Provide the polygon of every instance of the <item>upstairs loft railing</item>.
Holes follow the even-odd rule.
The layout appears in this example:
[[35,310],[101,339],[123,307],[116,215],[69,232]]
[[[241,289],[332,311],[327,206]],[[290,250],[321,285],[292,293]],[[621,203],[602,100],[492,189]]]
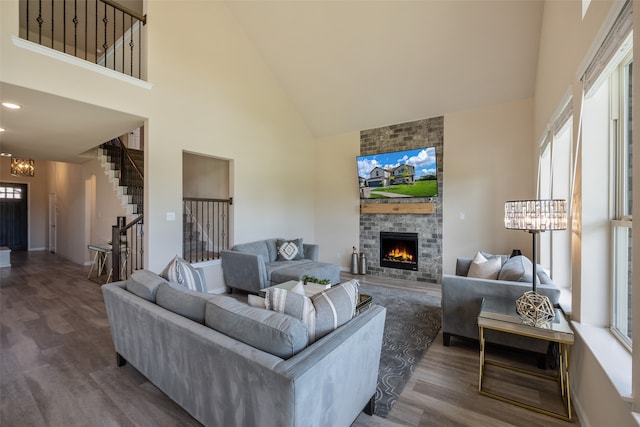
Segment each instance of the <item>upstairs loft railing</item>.
[[113,277],[112,281],[126,280],[133,271],[139,270],[144,268],[143,260],[144,250],[143,242],[144,232],[143,215],[140,215],[129,223],[125,225],[126,217],[118,217],[117,224],[112,226],[112,255],[111,257]]
[[20,0],[20,37],[39,44],[74,56],[139,79],[144,79],[142,66],[144,33],[143,28],[146,23],[146,17],[111,0]]
[[233,199],[183,198],[183,258],[190,263],[220,259],[220,250],[229,249],[229,211]]

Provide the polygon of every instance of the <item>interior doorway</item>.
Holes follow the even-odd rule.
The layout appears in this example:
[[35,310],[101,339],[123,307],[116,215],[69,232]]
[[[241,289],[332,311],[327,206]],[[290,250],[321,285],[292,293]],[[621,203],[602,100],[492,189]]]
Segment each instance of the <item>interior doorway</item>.
[[0,246],[7,246],[13,251],[20,251],[28,249],[28,201],[27,194],[28,184],[6,183],[0,183]]
[[57,197],[56,193],[49,193],[49,209],[48,211],[49,215],[48,219],[49,229],[49,250],[52,254],[56,252],[57,238],[57,233],[56,229],[57,223]]

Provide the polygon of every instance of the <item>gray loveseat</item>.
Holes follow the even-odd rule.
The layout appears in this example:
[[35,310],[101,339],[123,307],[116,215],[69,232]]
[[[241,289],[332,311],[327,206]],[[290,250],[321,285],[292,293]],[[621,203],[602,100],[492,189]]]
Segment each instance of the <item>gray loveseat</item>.
[[111,283],[102,287],[105,304],[119,366],[127,362],[131,364],[169,397],[205,426],[349,426],[366,406],[372,410],[377,381],[384,324],[386,311],[383,307],[373,306],[311,345],[306,344],[306,326],[296,318],[280,313],[250,306],[229,296],[197,293],[169,283],[151,272],[137,271],[126,281]]
[[[532,290],[531,271],[526,268],[521,279],[526,281],[496,280],[466,277],[472,262],[472,258],[458,258],[456,265],[456,275],[442,275],[442,322],[443,342],[445,346],[449,345],[452,336],[456,336],[478,340],[479,334],[477,319],[483,297],[509,299],[514,301],[525,292]],[[487,330],[485,338],[488,342],[534,352],[538,354],[538,364],[542,366],[549,348],[548,342],[541,340],[494,331]],[[560,290],[539,268],[537,292],[549,297],[552,304],[557,305],[560,295]],[[503,265],[507,260],[508,256],[501,256]]]
[[333,264],[318,262],[319,245],[302,243],[302,239],[298,239],[301,247],[301,252],[296,259],[282,260],[278,253],[278,242],[287,241],[283,239],[272,238],[233,246],[230,250],[221,251],[221,257],[224,281],[230,292],[234,289],[240,289],[256,294],[262,289],[277,284],[292,280],[300,280],[305,275],[309,275],[319,279],[329,279],[332,285],[340,282],[340,266]]

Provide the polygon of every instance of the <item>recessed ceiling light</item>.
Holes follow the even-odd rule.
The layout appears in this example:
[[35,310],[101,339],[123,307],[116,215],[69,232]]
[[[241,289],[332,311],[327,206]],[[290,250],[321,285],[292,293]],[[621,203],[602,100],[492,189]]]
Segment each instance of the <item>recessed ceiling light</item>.
[[5,130],[5,129],[0,127],[0,132],[4,132]]
[[2,105],[7,108],[12,109],[20,109],[21,107],[20,105],[13,103],[7,102],[3,102]]
[[0,156],[5,157],[10,157],[13,155],[10,153],[2,152],[1,154],[0,152]]

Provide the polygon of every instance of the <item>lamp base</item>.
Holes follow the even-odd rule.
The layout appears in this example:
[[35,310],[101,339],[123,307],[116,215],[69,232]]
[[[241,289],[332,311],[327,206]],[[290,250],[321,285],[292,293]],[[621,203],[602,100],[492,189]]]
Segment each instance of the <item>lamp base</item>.
[[527,291],[516,300],[516,310],[522,319],[524,324],[539,327],[554,319],[555,315],[554,309],[548,297],[532,291]]

